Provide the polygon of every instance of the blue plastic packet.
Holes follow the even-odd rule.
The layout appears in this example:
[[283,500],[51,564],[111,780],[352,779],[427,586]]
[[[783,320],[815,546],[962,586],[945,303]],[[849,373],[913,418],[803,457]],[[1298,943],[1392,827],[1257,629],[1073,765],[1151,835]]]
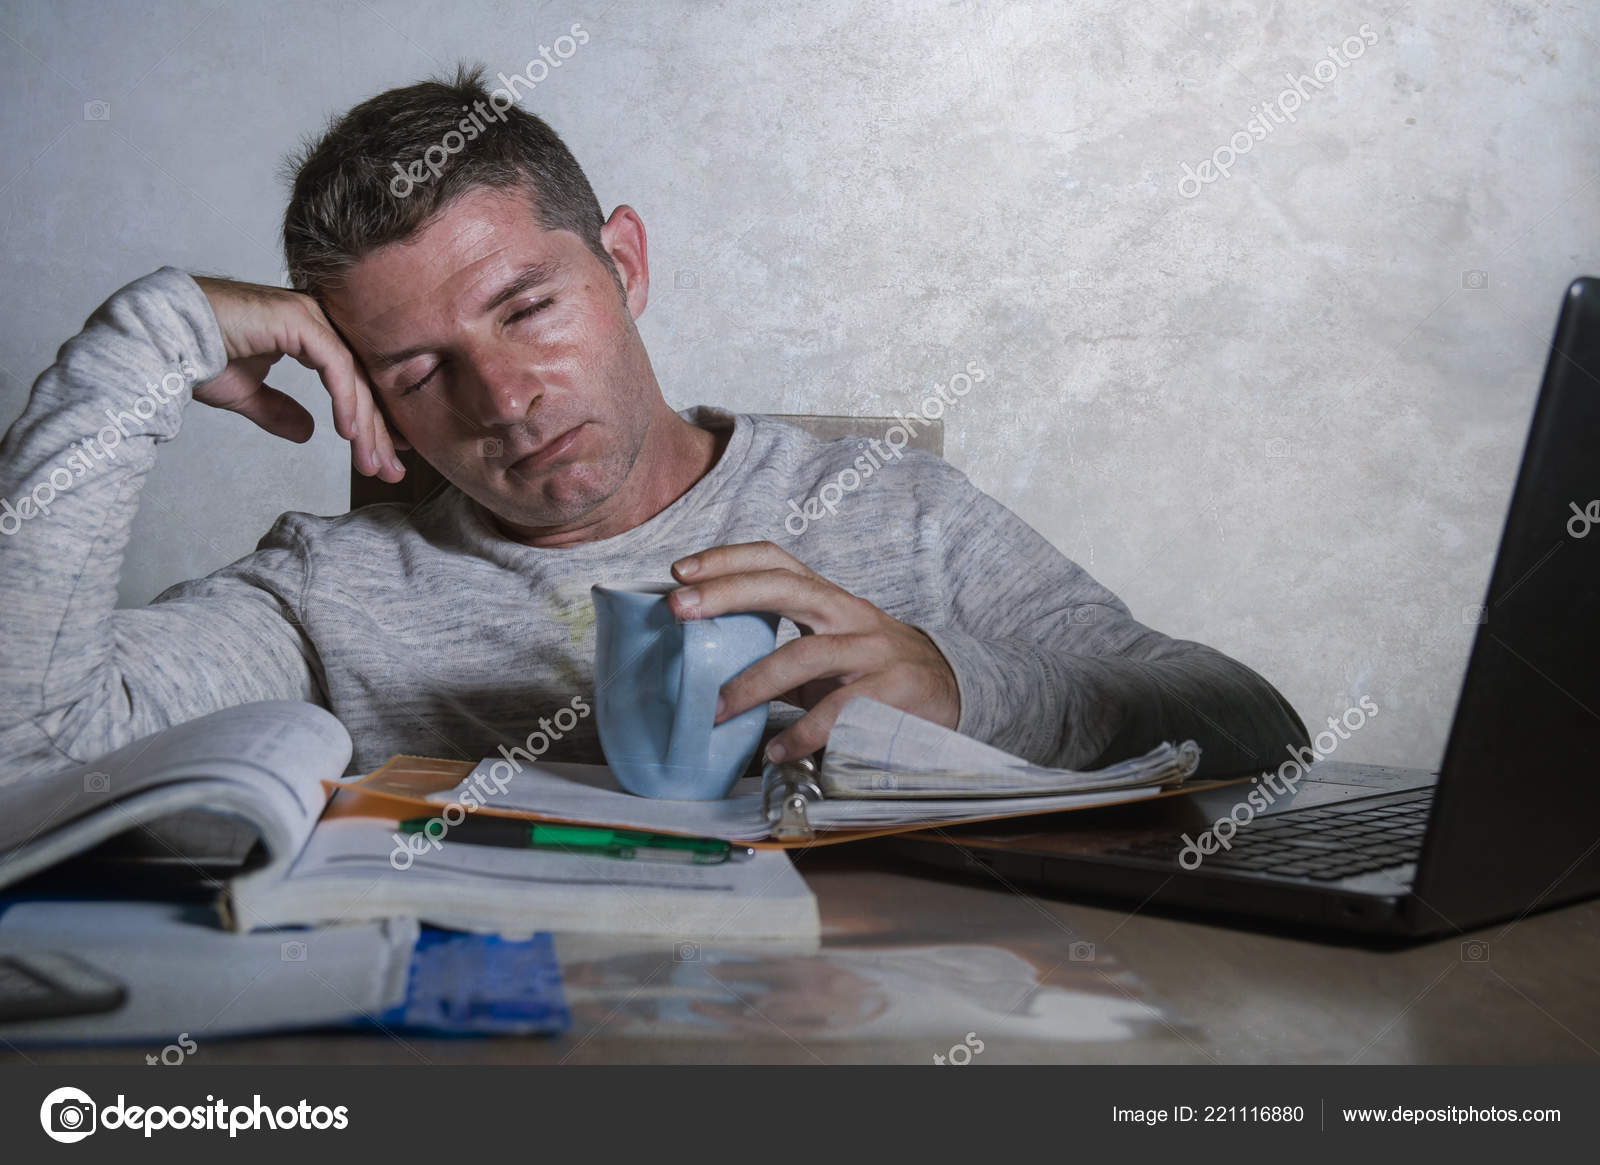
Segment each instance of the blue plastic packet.
[[405,1001],[367,1024],[457,1035],[508,1034],[558,1034],[568,1029],[571,1023],[551,934],[541,931],[528,940],[507,940],[498,936],[464,933],[423,926],[412,953]]

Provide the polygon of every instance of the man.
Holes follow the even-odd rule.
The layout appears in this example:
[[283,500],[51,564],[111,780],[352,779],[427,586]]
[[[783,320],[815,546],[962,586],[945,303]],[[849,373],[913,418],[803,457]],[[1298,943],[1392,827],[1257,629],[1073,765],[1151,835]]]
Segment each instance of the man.
[[[276,697],[317,701],[340,718],[356,742],[351,772],[368,771],[396,751],[476,758],[546,733],[549,759],[602,760],[592,717],[550,719],[594,692],[591,583],[671,580],[679,619],[761,609],[787,616],[778,650],[724,686],[719,719],[772,700],[768,758],[818,750],[844,702],[864,694],[1042,763],[1087,768],[1145,751],[1163,739],[1199,739],[1206,773],[1260,770],[1307,735],[1291,706],[1255,672],[1200,644],[1170,639],[1135,622],[1122,602],[941,459],[910,451],[888,458],[829,514],[810,501],[862,461],[858,442],[821,442],[788,425],[702,406],[675,413],[664,401],[634,322],[649,298],[645,226],[627,205],[603,217],[582,169],[545,124],[461,69],[454,79],[389,91],[352,109],[299,159],[283,234],[294,291],[159,270],[115,292],[40,378],[0,449],[0,497],[19,504],[0,519],[5,657],[0,743],[13,778],[86,762],[129,740],[224,706]],[[359,471],[395,482],[405,473],[394,452],[409,445],[452,483],[420,506],[375,505],[333,519],[285,513],[246,559],[167,591],[142,610],[113,610],[118,571],[144,478],[191,396],[295,442],[310,437],[310,414],[262,379],[285,354],[318,371]],[[796,508],[819,517],[792,528]]]

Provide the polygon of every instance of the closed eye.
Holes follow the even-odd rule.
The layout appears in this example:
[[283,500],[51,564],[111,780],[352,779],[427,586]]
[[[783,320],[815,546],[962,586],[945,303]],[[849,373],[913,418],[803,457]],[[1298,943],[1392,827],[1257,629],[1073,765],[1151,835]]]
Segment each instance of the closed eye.
[[512,323],[535,314],[550,306],[553,302],[553,298],[548,297],[515,313],[507,318],[506,323]]
[[[553,304],[553,298],[548,297],[515,313],[506,318],[506,323],[513,323],[542,311]],[[439,366],[437,365],[420,379],[398,390],[399,395],[408,395],[424,387],[437,371]]]
[[398,394],[402,396],[408,395],[420,389],[430,380],[438,370],[437,365],[419,380],[398,390]]

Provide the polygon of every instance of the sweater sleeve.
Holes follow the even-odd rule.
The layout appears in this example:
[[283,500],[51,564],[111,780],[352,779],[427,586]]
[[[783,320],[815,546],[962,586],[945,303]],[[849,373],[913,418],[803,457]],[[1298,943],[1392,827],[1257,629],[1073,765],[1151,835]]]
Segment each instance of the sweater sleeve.
[[1162,741],[1196,740],[1202,748],[1201,775],[1237,774],[1278,764],[1286,747],[1307,743],[1306,728],[1290,704],[1258,673],[1204,644],[1168,637],[1137,622],[1123,602],[1008,509],[973,486],[957,470],[944,473],[939,545],[945,623],[924,629],[953,668],[962,701],[958,731],[1035,762],[1074,769],[1094,769],[1147,751]]
[[118,580],[142,488],[162,443],[176,436],[194,385],[220,374],[227,362],[223,339],[204,292],[185,271],[166,266],[121,288],[96,310],[35,382],[25,409],[0,442],[0,617],[0,755],[6,758],[0,781],[37,775],[87,762],[129,741],[221,707],[273,698],[318,700],[313,657],[295,614],[310,566],[304,540],[289,516],[279,521],[254,554],[206,578],[171,589],[145,609],[115,610]]

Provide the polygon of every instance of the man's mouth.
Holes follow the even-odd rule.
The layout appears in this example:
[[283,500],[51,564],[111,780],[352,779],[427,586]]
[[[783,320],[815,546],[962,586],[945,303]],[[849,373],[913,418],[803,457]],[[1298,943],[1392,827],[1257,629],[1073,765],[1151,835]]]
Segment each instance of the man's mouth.
[[558,434],[544,444],[518,454],[518,449],[512,448],[511,455],[515,459],[507,465],[505,473],[526,473],[537,469],[559,457],[572,447],[587,421],[580,423]]

